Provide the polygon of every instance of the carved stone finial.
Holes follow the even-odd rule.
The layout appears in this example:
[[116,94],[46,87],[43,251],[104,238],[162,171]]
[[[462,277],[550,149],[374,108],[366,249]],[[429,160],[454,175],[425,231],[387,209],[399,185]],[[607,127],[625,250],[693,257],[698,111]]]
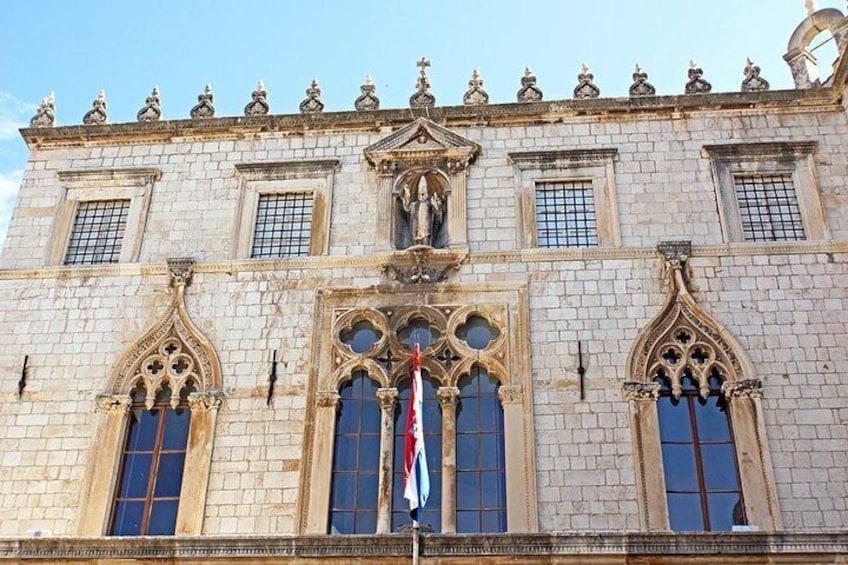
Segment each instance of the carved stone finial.
[[588,66],[584,63],[578,76],[578,83],[573,92],[575,99],[586,99],[599,97],[600,93],[600,89],[593,83],[594,76],[590,71]]
[[52,91],[47,97],[43,99],[35,115],[30,119],[30,127],[53,127],[55,124],[55,96]]
[[319,113],[323,112],[324,106],[323,102],[321,100],[321,91],[317,79],[313,78],[310,87],[305,90],[307,97],[299,104],[299,109],[301,113],[306,114]]
[[741,85],[741,91],[746,92],[765,91],[769,89],[769,82],[760,77],[760,67],[756,65],[748,58],[743,72],[745,77]]
[[137,112],[137,121],[144,122],[158,121],[161,117],[162,112],[161,111],[159,94],[159,90],[158,86],[154,86],[151,95],[146,98],[144,107]]
[[817,11],[817,9],[818,9],[816,0],[805,0],[805,7],[807,11],[808,15],[810,15]]
[[480,75],[478,70],[474,68],[471,78],[468,83],[468,88],[463,97],[463,101],[464,105],[486,105],[489,101],[489,96],[483,87],[483,80]]
[[180,258],[167,258],[167,263],[171,285],[175,287],[184,287],[190,285],[193,275],[193,268],[195,263],[194,258],[186,257]]
[[419,67],[419,75],[416,84],[416,92],[409,98],[410,108],[417,108],[434,107],[436,99],[434,95],[429,92],[430,84],[426,69],[432,64],[424,57],[415,64]]
[[356,111],[369,111],[378,110],[380,102],[378,97],[375,95],[376,87],[373,83],[370,74],[365,76],[365,82],[360,87],[361,95],[355,99],[354,106]]
[[108,119],[107,112],[107,105],[104,90],[99,90],[97,97],[93,102],[93,107],[83,116],[83,125],[99,125],[106,124]]
[[656,95],[656,90],[654,86],[647,81],[648,75],[637,63],[634,72],[632,76],[633,82],[629,89],[629,93],[631,97],[652,96]]
[[541,89],[536,86],[536,77],[532,72],[530,68],[526,66],[524,75],[521,79],[521,88],[517,93],[517,101],[520,103],[529,103],[542,101],[543,95]]
[[214,100],[211,85],[207,84],[202,93],[198,95],[198,104],[193,107],[190,112],[191,119],[206,119],[214,117],[215,113],[215,109],[213,104]]
[[267,92],[263,82],[259,79],[255,90],[251,93],[252,101],[247,104],[244,109],[245,116],[264,115],[268,114],[270,109],[269,105],[267,102]]
[[711,92],[712,86],[709,82],[702,78],[703,74],[703,70],[699,67],[697,65],[694,60],[690,60],[690,67],[688,71],[688,76],[689,80],[685,86],[685,94],[698,94]]

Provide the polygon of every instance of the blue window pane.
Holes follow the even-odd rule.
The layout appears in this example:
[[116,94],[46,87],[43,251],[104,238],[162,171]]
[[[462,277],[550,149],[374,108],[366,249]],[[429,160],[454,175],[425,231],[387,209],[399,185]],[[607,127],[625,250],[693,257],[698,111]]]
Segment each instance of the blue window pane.
[[481,408],[480,413],[480,429],[483,431],[494,431],[503,429],[503,412],[499,401],[495,398],[488,398],[480,401]]
[[376,511],[372,512],[364,512],[358,511],[355,516],[355,522],[354,533],[359,534],[372,534],[376,532],[377,515]]
[[[419,523],[423,525],[430,526],[434,532],[441,532],[441,517],[440,508],[431,508],[428,503],[419,517]],[[432,497],[432,490],[431,495]]]
[[125,462],[120,491],[120,498],[144,498],[147,492],[152,460],[152,454],[130,454],[126,456]]
[[111,535],[122,536],[140,535],[144,509],[144,501],[132,502],[119,502],[116,504],[115,513]]
[[479,401],[474,398],[463,398],[461,395],[457,411],[457,429],[465,431],[476,431],[480,429],[480,412]]
[[160,455],[154,492],[154,497],[178,497],[180,494],[184,465],[185,453],[176,453],[174,454],[164,454]]
[[457,337],[466,342],[468,346],[474,349],[481,350],[485,349],[491,341],[497,338],[499,334],[498,330],[489,324],[487,320],[479,316],[471,316],[466,322],[457,328]]
[[691,429],[691,425],[689,417],[689,406],[688,402],[685,398],[679,401],[673,401],[671,397],[667,396],[662,396],[657,400],[658,420],[661,440],[664,442],[681,441],[692,441]]
[[457,508],[468,509],[476,509],[480,507],[480,481],[478,472],[457,472],[456,476],[457,486]]
[[701,400],[694,403],[694,409],[698,430],[698,435],[702,441],[730,441],[730,432],[727,415],[724,409],[724,403],[719,396],[712,395],[705,401]]
[[373,473],[365,474],[361,472],[358,478],[358,488],[356,506],[357,510],[376,509],[378,496],[378,477],[377,473]]
[[480,475],[481,497],[481,507],[490,509],[497,508],[504,506],[502,487],[500,480],[501,473],[497,472],[482,472]]
[[745,524],[743,504],[739,492],[735,493],[712,493],[707,496],[708,500],[709,516],[711,531],[731,531],[733,525],[740,525]]
[[361,432],[364,434],[372,434],[377,435],[380,433],[381,421],[381,416],[379,406],[376,400],[376,395],[371,402],[363,401],[362,406],[363,409],[361,417]]
[[366,321],[356,323],[349,331],[343,333],[341,336],[342,341],[349,346],[354,353],[361,354],[371,349],[380,339],[382,334]]
[[678,532],[687,531],[704,531],[704,526],[702,515],[699,494],[695,493],[668,493],[668,506],[671,529]]
[[506,532],[506,513],[502,511],[486,511],[481,513],[481,533],[497,533]]
[[478,445],[478,436],[475,434],[457,434],[456,441],[457,441],[456,450],[456,465],[458,470],[470,469],[474,469],[478,468],[478,456],[479,452]]
[[331,515],[329,531],[330,534],[354,534],[354,512],[333,512]]
[[668,491],[699,491],[693,444],[664,444],[662,450],[666,487]]
[[479,374],[479,390],[481,395],[497,396],[497,391],[499,384],[497,380],[485,373],[482,369],[478,368]]
[[[393,501],[392,506],[393,510],[399,511],[404,509],[408,509],[408,502],[403,497],[403,492],[404,488],[403,481],[403,473],[393,473]],[[402,459],[398,468],[402,468],[403,464]],[[396,468],[397,466],[397,458],[396,461]]]
[[498,469],[502,467],[502,462],[500,450],[503,443],[503,439],[501,435],[497,434],[479,434],[479,446],[477,449],[479,452],[479,468],[484,469]]
[[362,435],[360,439],[360,458],[359,467],[362,469],[375,469],[379,466],[380,446],[380,437],[376,435]]
[[168,500],[166,501],[154,501],[152,507],[152,511],[148,527],[148,535],[174,535],[178,506],[178,500]]
[[334,470],[341,471],[356,470],[358,454],[358,436],[339,435],[335,439],[333,464]]
[[359,419],[361,407],[359,402],[355,400],[343,397],[338,408],[336,429],[337,433],[354,433],[358,430],[359,424]]
[[353,473],[335,473],[331,488],[331,507],[334,509],[351,509],[355,508],[354,500],[355,498],[355,488],[354,488],[356,477]]
[[457,511],[456,518],[456,525],[457,533],[478,533],[481,531],[479,511]]
[[156,439],[158,428],[158,419],[160,415],[160,409],[150,411],[139,408],[134,408],[131,413],[128,445],[127,451],[152,451]]
[[406,348],[411,350],[414,344],[418,343],[422,351],[431,346],[438,338],[439,334],[437,330],[430,327],[429,322],[423,319],[415,319],[398,332],[398,339]]
[[715,445],[703,444],[701,445],[705,486],[707,491],[718,490],[739,490],[737,478],[734,449],[732,444],[719,444]]
[[162,450],[185,450],[186,448],[190,424],[191,414],[190,410],[186,408],[175,410],[167,410],[165,413],[165,421],[163,433],[162,446]]

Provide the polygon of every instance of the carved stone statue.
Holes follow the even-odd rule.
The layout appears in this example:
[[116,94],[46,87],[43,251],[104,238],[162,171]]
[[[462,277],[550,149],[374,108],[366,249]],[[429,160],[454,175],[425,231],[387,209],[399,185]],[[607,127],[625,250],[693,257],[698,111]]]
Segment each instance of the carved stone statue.
[[413,245],[424,245],[434,247],[443,222],[445,202],[443,196],[434,191],[430,191],[426,178],[422,175],[415,190],[411,189],[408,183],[403,184],[401,196],[401,202],[404,210],[408,216],[408,227],[410,239]]

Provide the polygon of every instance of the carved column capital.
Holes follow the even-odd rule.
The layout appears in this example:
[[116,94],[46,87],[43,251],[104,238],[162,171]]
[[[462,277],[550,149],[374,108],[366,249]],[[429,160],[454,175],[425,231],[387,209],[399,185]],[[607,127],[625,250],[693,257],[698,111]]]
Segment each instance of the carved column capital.
[[440,403],[443,407],[447,405],[456,406],[459,400],[460,395],[460,391],[458,387],[439,387],[437,391],[437,397]]
[[318,391],[316,397],[316,403],[318,407],[325,408],[334,407],[338,406],[340,399],[340,395],[334,390],[330,390],[328,391]]
[[379,176],[393,176],[397,168],[397,162],[390,160],[382,160],[377,162],[375,166],[376,171]]
[[96,410],[99,412],[120,412],[124,413],[128,412],[132,404],[132,399],[129,395],[121,394],[98,394],[95,400],[96,404]]
[[521,404],[523,401],[523,388],[519,385],[506,385],[498,387],[498,395],[499,399],[502,404]]
[[745,379],[740,381],[727,381],[722,384],[721,391],[729,401],[736,398],[761,398],[762,394],[762,381],[758,379]]
[[449,173],[454,174],[461,173],[465,171],[469,163],[469,158],[461,158],[459,159],[449,159],[446,164]]
[[622,389],[625,401],[655,401],[659,398],[660,385],[655,383],[645,383],[632,381],[624,383]]
[[216,410],[221,406],[224,396],[222,392],[197,392],[188,394],[188,403],[191,411],[209,411]]
[[664,241],[657,245],[657,250],[663,257],[667,264],[678,269],[682,267],[691,255],[691,241]]
[[378,402],[382,411],[387,411],[392,412],[396,403],[399,394],[397,388],[379,388],[377,391],[377,396]]
[[195,262],[193,258],[187,257],[171,258],[166,259],[171,283],[175,287],[184,287],[190,285],[193,275],[193,269]]

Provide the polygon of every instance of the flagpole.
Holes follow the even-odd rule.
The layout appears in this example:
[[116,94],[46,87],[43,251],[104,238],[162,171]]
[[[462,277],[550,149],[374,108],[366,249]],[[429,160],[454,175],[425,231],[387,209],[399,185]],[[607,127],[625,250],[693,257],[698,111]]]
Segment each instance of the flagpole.
[[412,565],[419,565],[419,540],[420,530],[418,520],[413,520],[412,529],[412,534],[413,545],[412,552]]

